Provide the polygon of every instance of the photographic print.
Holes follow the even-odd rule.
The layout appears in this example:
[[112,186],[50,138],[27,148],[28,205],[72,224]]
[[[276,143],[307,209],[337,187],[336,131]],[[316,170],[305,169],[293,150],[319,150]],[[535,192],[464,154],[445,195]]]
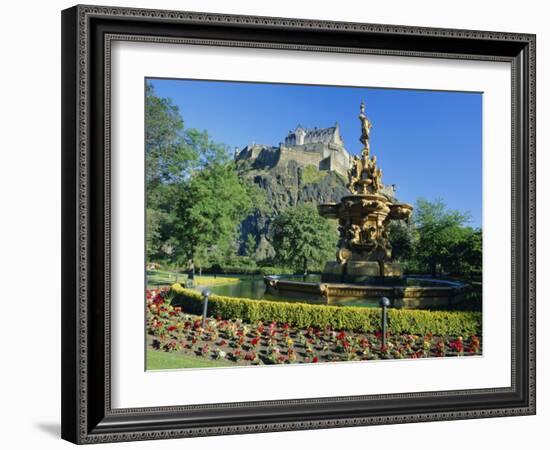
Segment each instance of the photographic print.
[[146,244],[146,334],[147,370],[406,359],[479,356],[482,351],[482,93],[195,80],[147,78],[145,82]]

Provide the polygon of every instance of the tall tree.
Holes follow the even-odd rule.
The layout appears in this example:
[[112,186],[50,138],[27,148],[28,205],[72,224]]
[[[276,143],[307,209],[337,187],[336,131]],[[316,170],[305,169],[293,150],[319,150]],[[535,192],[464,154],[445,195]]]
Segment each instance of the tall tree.
[[246,238],[245,243],[245,255],[249,257],[253,257],[257,246],[257,244],[255,236],[251,233],[249,233]]
[[474,229],[470,227],[464,227],[462,233],[462,237],[457,243],[454,249],[455,258],[449,263],[449,270],[459,273],[464,273],[481,272],[482,266],[482,233],[481,229]]
[[312,269],[322,269],[323,264],[328,260],[334,257],[337,241],[337,234],[333,226],[326,220],[319,215],[315,206],[311,204],[302,204],[293,207],[289,207],[276,217],[271,226],[270,232],[278,263],[298,271],[308,271]]
[[179,197],[177,214],[180,219],[179,228],[182,244],[182,249],[189,258],[199,258],[205,263],[226,258],[228,254],[235,253],[238,229],[240,223],[261,201],[255,188],[243,182],[237,174],[233,162],[223,164],[212,164],[195,173],[186,184]]
[[[162,98],[157,95],[152,84],[146,83],[145,117],[145,130],[147,225],[147,255],[149,260],[162,259],[181,265],[196,253],[196,257],[204,261],[211,252],[212,245],[206,245],[205,241],[213,236],[204,229],[199,237],[183,225],[194,226],[201,226],[199,218],[204,211],[204,216],[221,223],[224,230],[228,221],[233,221],[231,214],[225,218],[224,214],[234,206],[246,209],[235,183],[235,176],[230,164],[228,146],[213,142],[207,132],[184,127],[184,122],[179,109],[170,98]],[[209,215],[218,207],[221,219],[215,219]],[[217,203],[224,199],[227,209],[225,213]],[[208,201],[206,191],[218,196]],[[218,173],[228,175],[228,179],[219,179]],[[221,192],[219,186],[227,187],[226,192]],[[225,194],[236,194],[229,200]],[[182,198],[189,203],[182,207]],[[198,196],[195,200],[192,195]]]
[[148,191],[152,191],[159,183],[179,181],[187,175],[189,169],[193,167],[199,160],[199,151],[187,142],[184,127],[184,123],[177,105],[169,98],[162,98],[156,95],[153,85],[149,81],[146,85],[145,108],[145,142],[146,164],[146,179]]
[[448,268],[452,266],[458,255],[456,251],[459,245],[464,239],[465,233],[464,224],[470,220],[470,214],[448,209],[444,202],[440,198],[432,202],[422,199],[418,199],[414,212],[414,221],[418,235],[418,239],[415,251],[415,258],[422,264],[428,267],[432,275],[436,275],[438,265]]
[[414,245],[414,236],[413,229],[410,225],[399,222],[391,222],[389,226],[389,238],[392,249],[392,258],[399,261],[408,260],[410,259],[413,253]]

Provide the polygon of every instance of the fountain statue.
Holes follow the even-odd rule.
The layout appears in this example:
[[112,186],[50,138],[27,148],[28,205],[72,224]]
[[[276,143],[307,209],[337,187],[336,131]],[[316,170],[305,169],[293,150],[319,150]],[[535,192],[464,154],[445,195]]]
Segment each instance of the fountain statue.
[[413,209],[411,205],[397,202],[389,194],[384,192],[382,181],[382,169],[377,166],[376,156],[371,156],[369,139],[372,126],[365,113],[365,105],[362,101],[360,108],[361,135],[359,140],[363,145],[360,156],[352,156],[348,177],[347,187],[351,194],[343,197],[339,203],[320,204],[318,210],[323,217],[338,219],[339,240],[336,261],[329,261],[326,265],[322,277],[323,281],[356,283],[387,278],[395,279],[403,276],[403,270],[400,264],[391,260],[391,246],[389,240],[389,225],[391,220],[403,220],[408,221]]
[[376,156],[372,155],[369,142],[372,125],[365,113],[365,105],[362,101],[360,108],[361,135],[359,139],[363,146],[359,156],[353,156],[350,160],[347,187],[350,193],[341,198],[340,203],[329,203],[318,205],[318,211],[323,217],[338,220],[339,239],[336,260],[327,262],[321,275],[321,281],[300,281],[295,278],[276,275],[263,277],[267,291],[278,298],[317,299],[327,304],[362,300],[377,305],[381,296],[389,298],[393,306],[415,308],[451,305],[463,298],[468,289],[465,283],[416,277],[405,277],[402,265],[392,259],[392,250],[389,238],[391,221],[409,221],[413,210],[410,204],[398,202],[394,197],[394,191],[385,187],[382,182],[382,169],[377,166]]

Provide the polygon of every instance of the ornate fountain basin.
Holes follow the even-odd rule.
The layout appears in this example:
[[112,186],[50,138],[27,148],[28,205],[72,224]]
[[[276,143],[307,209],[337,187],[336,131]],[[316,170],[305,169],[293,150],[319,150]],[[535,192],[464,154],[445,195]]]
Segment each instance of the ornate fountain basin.
[[326,305],[336,305],[345,303],[350,300],[363,299],[378,299],[383,296],[389,298],[393,307],[407,308],[448,307],[463,299],[470,286],[464,283],[424,278],[409,278],[407,285],[378,285],[343,283],[308,282],[285,278],[281,276],[264,276],[264,282],[269,293],[291,299],[297,299],[314,296],[322,299]]

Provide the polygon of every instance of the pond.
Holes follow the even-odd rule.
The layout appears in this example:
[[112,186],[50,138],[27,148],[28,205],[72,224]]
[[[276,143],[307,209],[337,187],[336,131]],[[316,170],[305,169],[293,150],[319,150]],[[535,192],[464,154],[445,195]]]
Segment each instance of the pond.
[[[279,301],[296,301],[268,293],[262,276],[258,275],[257,277],[251,278],[243,278],[237,283],[213,286],[209,286],[208,289],[211,293],[224,296],[233,297],[249,298],[251,299]],[[316,275],[312,275],[307,277],[307,282],[320,282],[320,276]],[[309,302],[316,303],[313,298],[309,299],[303,299]],[[297,277],[296,279],[303,280],[303,277]]]
[[[214,294],[231,297],[235,297],[275,301],[317,304],[324,304],[324,300],[316,296],[309,296],[306,294],[300,294],[302,298],[290,298],[274,293],[267,293],[263,277],[259,276],[248,278],[243,278],[237,283],[213,286],[208,287],[208,290]],[[333,299],[330,305],[353,307],[379,307],[379,297],[374,298],[351,298]],[[445,281],[439,280],[434,281],[426,279],[411,278],[404,280],[404,286],[418,286],[422,287],[439,286]],[[320,275],[312,274],[305,278],[302,276],[284,276],[283,279],[293,279],[297,281],[305,281],[313,283],[317,283],[321,281]]]

